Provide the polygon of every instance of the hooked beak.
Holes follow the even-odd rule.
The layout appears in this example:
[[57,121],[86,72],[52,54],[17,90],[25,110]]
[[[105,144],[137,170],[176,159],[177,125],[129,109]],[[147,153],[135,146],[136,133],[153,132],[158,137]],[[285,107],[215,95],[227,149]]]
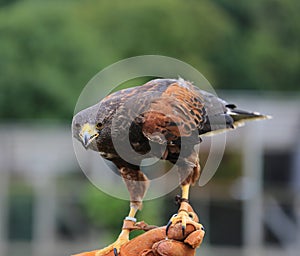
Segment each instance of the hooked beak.
[[83,143],[85,148],[87,148],[90,143],[90,139],[91,137],[90,133],[86,131],[87,132],[84,132],[82,139]]
[[82,136],[82,141],[85,148],[87,149],[88,147],[91,143],[93,141],[98,137],[98,133],[96,133],[92,134],[87,131],[85,131]]
[[83,146],[87,149],[91,143],[91,142],[95,140],[98,136],[99,135],[97,130],[92,126],[89,124],[85,124],[87,125],[84,125],[80,133],[80,135],[82,142]]

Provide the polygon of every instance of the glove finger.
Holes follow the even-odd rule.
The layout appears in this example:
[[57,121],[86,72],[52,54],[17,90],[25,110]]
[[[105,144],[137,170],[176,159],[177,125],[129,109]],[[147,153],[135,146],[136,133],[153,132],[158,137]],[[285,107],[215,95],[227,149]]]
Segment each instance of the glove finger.
[[204,234],[205,234],[203,230],[199,230],[195,231],[188,235],[188,237],[184,240],[184,244],[185,243],[189,244],[192,248],[196,248],[199,247],[203,240],[204,236]]
[[194,256],[195,254],[195,250],[189,246],[181,242],[174,240],[163,240],[158,242],[153,245],[153,249],[157,255],[164,256],[183,256],[181,255],[190,256]]

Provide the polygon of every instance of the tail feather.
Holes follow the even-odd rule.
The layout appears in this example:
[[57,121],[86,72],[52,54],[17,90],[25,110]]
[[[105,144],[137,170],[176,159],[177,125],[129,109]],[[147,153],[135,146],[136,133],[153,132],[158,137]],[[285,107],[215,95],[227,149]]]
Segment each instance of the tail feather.
[[221,114],[209,117],[209,121],[207,125],[201,131],[201,137],[203,136],[207,137],[224,132],[228,130],[237,128],[242,126],[248,121],[256,120],[271,119],[272,117],[268,115],[264,115],[257,112],[251,112],[239,109],[233,104],[227,104],[226,106],[225,104],[226,110],[225,114]]
[[260,120],[267,119],[271,119],[272,117],[268,115],[264,115],[257,112],[250,112],[243,110],[235,108],[228,108],[227,107],[228,111],[227,113],[231,116],[234,121],[233,125],[235,126],[233,127],[239,127],[244,125],[245,121]]

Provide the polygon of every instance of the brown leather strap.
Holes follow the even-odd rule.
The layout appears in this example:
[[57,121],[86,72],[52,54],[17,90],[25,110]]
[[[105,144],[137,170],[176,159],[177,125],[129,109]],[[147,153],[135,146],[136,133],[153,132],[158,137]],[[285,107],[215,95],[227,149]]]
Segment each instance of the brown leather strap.
[[189,203],[189,200],[181,197],[180,195],[176,195],[175,198],[175,203],[179,205],[181,205],[182,201],[183,202]]
[[134,230],[139,230],[148,231],[152,229],[157,228],[157,226],[153,225],[149,225],[143,221],[135,223],[134,221],[126,220],[124,220],[123,223],[123,225],[122,229],[127,229],[131,231]]

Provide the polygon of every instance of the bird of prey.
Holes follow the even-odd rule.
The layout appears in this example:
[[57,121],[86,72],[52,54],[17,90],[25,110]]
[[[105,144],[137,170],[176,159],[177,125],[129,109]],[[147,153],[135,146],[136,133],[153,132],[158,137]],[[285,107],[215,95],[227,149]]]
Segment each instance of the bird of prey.
[[[178,77],[178,79],[154,79],[143,85],[118,91],[109,95],[95,105],[81,111],[74,116],[72,124],[73,136],[80,141],[85,148],[99,152],[101,156],[115,164],[126,185],[130,195],[130,211],[125,220],[134,221],[136,212],[142,207],[142,201],[148,187],[148,180],[146,176],[141,170],[141,162],[145,157],[154,156],[177,165],[182,193],[181,200],[188,200],[190,186],[196,182],[200,175],[200,171],[198,146],[201,141],[200,136],[232,129],[241,125],[247,120],[264,119],[269,117],[258,113],[240,110],[234,104],[230,104],[212,94],[198,88],[190,82]],[[98,255],[102,255],[114,248],[119,249],[129,238],[129,231],[124,227],[116,242],[104,249],[99,251]],[[187,217],[185,211],[173,218],[172,223],[182,221],[183,228]],[[126,148],[129,144],[130,149]]]

